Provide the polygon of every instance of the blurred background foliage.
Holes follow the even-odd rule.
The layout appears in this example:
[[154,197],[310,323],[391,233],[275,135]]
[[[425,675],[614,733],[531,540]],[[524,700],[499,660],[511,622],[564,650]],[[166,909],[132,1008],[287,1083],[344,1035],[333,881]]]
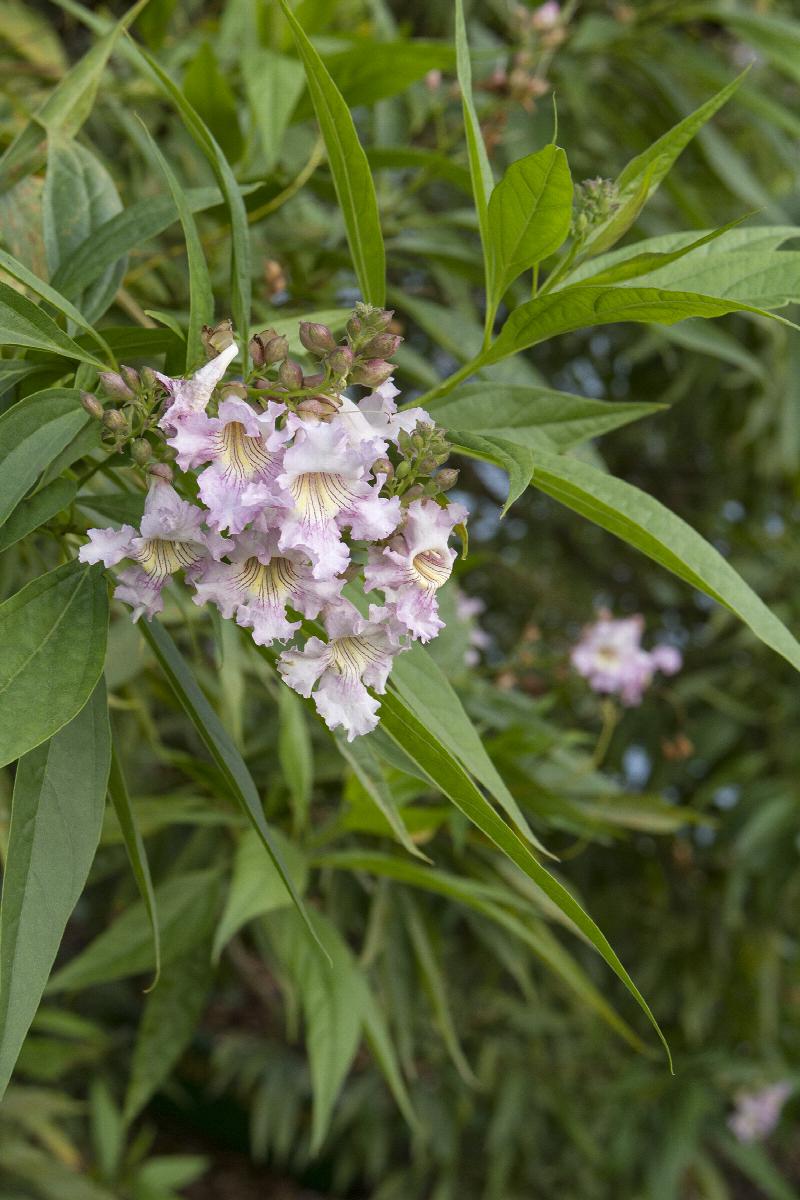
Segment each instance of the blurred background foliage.
[[[473,511],[470,551],[457,585],[484,603],[481,646],[473,646],[476,619],[456,617],[433,649],[525,813],[636,979],[670,1039],[678,1075],[670,1077],[624,992],[533,889],[399,762],[376,783],[369,762],[345,756],[229,625],[218,634],[214,667],[194,665],[251,768],[338,969],[325,976],[263,877],[263,864],[125,614],[112,621],[109,679],[118,741],[158,887],[164,939],[164,977],[152,993],[147,931],[113,816],[48,994],[0,1112],[0,1197],[71,1200],[338,1196],[379,1200],[628,1200],[727,1200],[800,1196],[799,1101],[792,1101],[767,1145],[740,1146],[725,1124],[737,1090],[800,1077],[798,694],[793,674],[726,614],[622,545],[530,489],[499,522],[500,472],[464,464],[459,488]],[[793,3],[567,2],[549,28],[525,5],[478,0],[468,13],[477,103],[495,171],[550,140],[555,117],[576,180],[615,176],[627,161],[749,64],[750,73],[735,97],[691,144],[628,238],[711,228],[749,212],[750,223],[795,226],[799,219],[800,19]],[[781,326],[742,316],[657,330],[623,326],[559,338],[503,369],[512,378],[610,400],[660,401],[665,410],[578,451],[661,499],[718,547],[791,628],[799,628],[797,523],[800,462],[800,342]],[[353,109],[377,182],[400,349],[398,381],[408,399],[468,358],[481,339],[480,254],[469,190],[448,0],[301,0],[295,10]],[[245,190],[255,258],[253,322],[268,325],[345,308],[356,298],[343,227],[300,67],[278,6],[269,0],[152,1],[134,28],[215,133]],[[0,194],[0,238],[16,257],[46,277],[48,187],[89,198],[75,245],[122,207],[145,214],[164,193],[140,127],[144,121],[186,187],[207,190],[213,181],[176,115],[122,49],[111,61],[76,151]],[[0,144],[8,144],[104,20],[106,7],[0,1]],[[649,637],[664,635],[684,651],[685,671],[622,714],[602,705],[567,668],[568,648],[598,605],[647,615]],[[166,222],[94,284],[106,324],[142,327],[142,363],[188,304],[185,250],[178,225]],[[224,318],[230,246],[224,207],[196,190],[197,218]],[[45,537],[0,558],[4,596],[27,576],[26,554],[50,560]],[[399,812],[417,848],[437,862],[437,882],[396,842]],[[1,376],[2,405],[43,385],[35,370],[22,380]],[[0,775],[0,843],[6,839],[10,781]],[[129,909],[114,943],[101,932]]]

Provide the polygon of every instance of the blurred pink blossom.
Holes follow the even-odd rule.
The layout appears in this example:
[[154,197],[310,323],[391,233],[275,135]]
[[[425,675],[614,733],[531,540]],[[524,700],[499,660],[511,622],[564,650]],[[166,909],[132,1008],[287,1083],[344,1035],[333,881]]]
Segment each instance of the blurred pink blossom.
[[682,656],[675,647],[665,644],[658,645],[649,653],[641,647],[641,640],[644,629],[644,618],[640,613],[627,618],[614,619],[608,612],[602,612],[597,620],[585,628],[579,641],[573,648],[570,656],[572,665],[589,683],[595,692],[618,696],[626,706],[639,705],[657,670],[667,675],[676,673],[682,665]]
[[792,1084],[787,1081],[782,1081],[752,1092],[740,1091],[735,1098],[736,1107],[728,1120],[728,1125],[737,1140],[743,1143],[751,1143],[763,1140],[774,1130],[778,1123],[784,1106],[793,1089]]

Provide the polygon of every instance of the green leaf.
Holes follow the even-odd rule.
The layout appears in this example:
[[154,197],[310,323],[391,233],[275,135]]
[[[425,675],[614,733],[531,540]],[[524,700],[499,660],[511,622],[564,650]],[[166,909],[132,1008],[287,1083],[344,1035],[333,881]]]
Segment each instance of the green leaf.
[[248,42],[244,48],[241,64],[243,82],[261,144],[267,170],[271,170],[279,159],[283,138],[304,87],[305,75],[302,67],[296,59],[275,52],[265,47]]
[[667,1043],[651,1010],[603,933],[566,888],[540,864],[524,841],[493,809],[472,782],[464,770],[431,735],[396,695],[390,692],[381,699],[381,726],[426,775],[485,836],[528,876],[589,941],[625,986],[647,1017],[663,1045],[671,1068],[671,1057]]
[[282,10],[290,26],[305,69],[308,86],[327,152],[331,173],[344,220],[355,271],[364,301],[382,308],[385,298],[385,254],[376,194],[366,155],[360,142],[349,110],[319,55],[305,34],[286,0],[280,0]]
[[42,370],[41,364],[33,363],[23,359],[0,359],[0,398],[10,391],[20,382],[26,378]]
[[77,487],[71,480],[57,479],[43,488],[28,499],[20,501],[0,530],[0,552],[8,548],[50,520],[58,513],[69,506],[75,498]]
[[278,755],[282,772],[288,788],[292,803],[294,831],[299,832],[306,827],[313,783],[313,748],[302,701],[290,688],[280,686],[278,692],[279,729],[278,742]]
[[89,418],[79,401],[79,394],[76,390],[54,388],[26,397],[0,416],[0,526],[4,523],[41,474],[88,422]]
[[[87,946],[54,974],[47,988],[47,995],[78,990],[149,972],[154,968],[154,948],[149,916],[140,899],[129,907]],[[166,968],[209,937],[217,913],[220,891],[219,872],[214,868],[177,875],[156,887],[155,892],[161,928],[162,968]]]
[[238,117],[236,98],[226,77],[220,69],[215,52],[208,41],[204,41],[186,67],[183,83],[184,95],[230,162],[236,162],[240,158],[244,143]]
[[634,421],[663,411],[664,406],[656,403],[599,401],[543,387],[490,383],[464,385],[447,397],[426,405],[438,424],[447,429],[490,435],[531,449],[543,444],[565,450]]
[[492,192],[488,206],[488,229],[492,249],[489,302],[494,312],[508,288],[518,276],[539,263],[557,250],[568,235],[572,218],[572,181],[565,152],[555,145],[548,145],[541,150],[512,163]]
[[581,250],[581,257],[598,254],[614,245],[632,225],[639,213],[657,189],[684,149],[708,120],[725,104],[741,85],[746,75],[746,70],[733,80],[692,113],[674,126],[647,149],[628,163],[616,180],[620,195],[620,204],[607,220],[593,231]]
[[782,623],[758,597],[721,554],[680,518],[656,500],[628,483],[602,472],[582,461],[536,450],[532,483],[538,488],[622,539],[728,609],[742,620],[757,637],[800,670],[800,645]]
[[712,254],[696,261],[691,258],[654,268],[647,275],[647,285],[696,292],[706,292],[711,289],[714,295],[771,310],[800,300],[800,251],[780,251],[772,253],[755,250]]
[[[717,229],[708,232],[668,252],[654,252],[643,249],[644,243],[634,245],[636,253],[619,256],[609,255],[608,258],[617,257],[618,261],[611,265],[602,266],[602,259],[585,264],[586,270],[582,273],[576,272],[569,275],[573,282],[579,273],[582,281],[596,285],[622,282],[647,275],[659,274],[661,268],[666,267],[705,246],[716,241],[741,223],[746,217],[740,217]],[[704,291],[703,287],[686,289]],[[713,247],[717,252],[720,247]],[[712,290],[717,294],[717,287]]]
[[0,249],[0,267],[30,290],[55,308],[80,327],[86,330],[110,361],[113,357],[109,348],[103,339],[78,309],[54,288],[34,275],[31,271],[11,255]]
[[303,1010],[314,1100],[311,1135],[311,1154],[317,1154],[327,1133],[336,1099],[354,1058],[360,1041],[364,1014],[368,1003],[366,983],[345,943],[332,923],[319,913],[314,913],[312,918],[317,936],[332,961],[330,967],[304,937],[296,913],[287,911],[273,914],[268,924],[269,937],[285,969],[295,984]]
[[[452,47],[445,42],[410,38],[402,40],[379,41],[372,39],[366,45],[364,39],[358,39],[348,48],[323,55],[324,64],[349,107],[371,106],[378,101],[401,93],[432,70],[452,71],[455,65],[455,57]],[[294,121],[306,119],[313,113],[311,102],[303,100],[294,114]]]
[[6,283],[0,282],[0,346],[9,345],[41,350],[91,364],[103,371],[108,365],[73,340],[40,308]]
[[0,605],[0,707],[5,715],[0,725],[0,766],[9,763],[51,737],[83,708],[99,679],[104,663],[108,618],[108,595],[102,567],[88,568],[74,560],[34,580]]
[[380,765],[372,751],[369,742],[361,738],[349,743],[340,737],[335,737],[337,748],[354,773],[366,793],[373,802],[388,824],[398,842],[413,856],[427,862],[430,861],[414,843],[406,827]]
[[0,1098],[4,1093],[19,1052],[42,995],[67,922],[84,887],[100,838],[110,757],[110,739],[105,687],[101,680],[83,709],[45,744],[24,755],[18,766],[14,786],[11,822],[0,909]]
[[469,170],[445,155],[422,147],[390,146],[374,146],[367,149],[368,160],[373,170],[414,170],[432,177],[442,179],[468,194],[473,195]]
[[489,199],[494,187],[494,179],[475,106],[472,91],[472,67],[462,0],[455,0],[455,40],[457,63],[457,75],[461,96],[472,189],[478,221],[485,262],[487,296],[490,290],[489,283],[492,268],[490,260],[491,234],[489,226]]
[[231,792],[246,814],[278,872],[289,895],[309,931],[315,936],[305,908],[264,816],[262,804],[251,775],[240,753],[201,690],[169,634],[156,620],[142,623],[142,630],[178,700],[219,769]]
[[[529,486],[533,471],[534,461],[532,449],[526,445],[492,436],[474,434],[464,431],[452,430],[450,436],[450,441],[454,450],[475,458],[495,464],[505,471],[508,477],[509,488],[507,497],[500,515],[504,517],[512,505]],[[543,447],[547,446],[547,438],[544,434],[539,440],[538,444]]]
[[[52,136],[48,143],[47,169],[43,199],[43,225],[48,267],[51,279],[64,261],[82,245],[91,240],[94,232],[122,210],[122,204],[111,176],[97,158],[82,144]],[[70,297],[89,321],[97,320],[111,305],[122,282],[127,264],[126,256],[119,256],[83,291],[71,293]]]
[[149,0],[138,0],[118,22],[64,75],[32,118],[6,149],[0,159],[0,190],[4,190],[19,179],[21,175],[35,169],[41,160],[41,147],[45,132],[50,136],[61,134],[66,137],[74,136],[87,118],[92,108],[99,83],[109,57],[121,35],[133,22]]
[[133,874],[151,926],[155,972],[151,990],[159,981],[161,966],[160,934],[156,900],[149,865],[143,840],[139,831],[123,771],[116,748],[112,746],[112,754],[108,788]]
[[[291,899],[280,875],[271,861],[264,853],[262,842],[254,830],[246,830],[240,839],[236,854],[231,882],[224,910],[215,933],[212,952],[213,960],[217,961],[226,945],[242,926],[257,916],[266,914],[291,905]],[[277,830],[273,830],[272,836],[279,848],[298,894],[302,895],[306,887],[308,871],[303,855],[292,842]]]
[[213,976],[208,954],[202,945],[198,945],[187,954],[173,961],[165,971],[157,988],[148,995],[144,1008],[131,1061],[131,1072],[124,1103],[124,1122],[130,1125],[169,1076],[189,1044],[206,1003]]
[[186,195],[175,174],[146,127],[143,126],[144,136],[153,158],[165,177],[178,213],[186,244],[189,279],[190,310],[186,346],[186,368],[189,372],[197,363],[204,361],[202,327],[213,322],[214,306],[213,291],[205,256],[195,220]]

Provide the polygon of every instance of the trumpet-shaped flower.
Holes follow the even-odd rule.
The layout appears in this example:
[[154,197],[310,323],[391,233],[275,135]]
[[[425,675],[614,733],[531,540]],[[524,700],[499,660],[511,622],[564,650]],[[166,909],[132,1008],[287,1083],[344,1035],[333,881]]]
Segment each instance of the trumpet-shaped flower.
[[224,618],[234,617],[240,626],[251,629],[254,641],[260,645],[268,645],[277,640],[284,641],[299,629],[301,622],[287,618],[287,604],[307,618],[316,618],[324,606],[338,601],[344,583],[344,579],[314,580],[306,554],[293,550],[279,551],[277,531],[260,532],[257,528],[239,535],[226,563],[208,562],[195,583],[195,604],[202,605],[208,601],[215,603]]
[[390,378],[377,388],[359,401],[357,407],[366,423],[373,430],[373,435],[397,443],[400,432],[412,433],[418,422],[434,425],[433,418],[423,409],[419,407],[398,411],[394,398],[400,394]]
[[396,537],[383,549],[371,548],[364,573],[366,589],[381,589],[398,620],[412,636],[426,642],[435,637],[444,624],[438,615],[437,591],[450,577],[456,553],[447,542],[455,526],[465,521],[467,514],[463,505],[453,503],[444,508],[431,499],[414,500],[408,507],[404,524]]
[[238,354],[238,346],[233,343],[198,370],[189,379],[173,378],[157,372],[156,376],[167,392],[167,403],[159,423],[162,429],[169,432],[174,431],[181,421],[192,414],[204,413],[216,386],[221,382],[228,367]]
[[349,527],[354,538],[372,540],[386,538],[396,527],[400,518],[399,498],[380,497],[383,476],[371,483],[367,478],[374,459],[374,447],[371,441],[353,445],[343,428],[334,421],[307,423],[297,430],[293,443],[284,453],[282,473],[277,476],[277,484],[283,491],[282,503],[286,510],[281,520],[280,549],[303,549],[312,558],[314,578],[330,578],[342,572],[348,564],[350,554],[341,539],[341,528]]
[[201,570],[207,561],[221,558],[228,544],[219,534],[203,531],[203,511],[183,500],[169,484],[156,480],[148,493],[140,529],[125,524],[120,530],[93,528],[88,530],[89,542],[79,550],[79,560],[88,563],[102,562],[108,568],[128,558],[138,565],[121,573],[115,595],[134,608],[133,620],[143,615],[150,617],[164,608],[161,592],[169,577],[181,569],[190,578]]
[[302,696],[313,696],[316,707],[330,729],[344,728],[348,742],[376,727],[378,719],[379,703],[367,689],[371,687],[380,694],[384,693],[394,656],[404,648],[401,642],[402,631],[388,609],[371,605],[368,618],[360,615],[356,608],[346,600],[327,609],[323,619],[329,640],[311,637],[302,650],[285,650],[280,657],[277,667],[285,682]]
[[666,645],[656,646],[652,652],[645,651],[640,644],[644,628],[644,619],[639,613],[624,619],[614,619],[604,612],[599,619],[585,629],[581,638],[571,652],[571,664],[589,683],[593,690],[603,694],[617,694],[626,706],[638,706],[656,671],[673,675],[682,666],[682,657],[676,648]]

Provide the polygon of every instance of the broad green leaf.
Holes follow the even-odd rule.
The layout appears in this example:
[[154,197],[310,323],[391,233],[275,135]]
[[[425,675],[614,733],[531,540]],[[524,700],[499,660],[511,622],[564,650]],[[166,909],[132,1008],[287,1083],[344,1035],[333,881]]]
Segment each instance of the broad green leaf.
[[655,403],[599,401],[543,387],[493,383],[463,385],[449,396],[426,405],[443,428],[495,436],[531,448],[542,444],[543,434],[549,444],[565,450],[631,422],[661,412],[664,406]]
[[306,827],[313,783],[313,747],[302,701],[290,688],[280,686],[278,693],[279,726],[278,745],[278,755],[283,776],[288,788],[292,804],[294,831],[298,832]]
[[23,359],[0,359],[0,399],[13,389],[18,383],[42,370],[41,364],[33,363]]
[[[624,256],[621,260],[610,266],[602,266],[600,259],[584,265],[587,269],[581,275],[582,281],[596,285],[623,282],[655,273],[701,248],[725,236],[728,231],[738,226],[745,217],[734,220],[691,241],[668,252],[650,252],[641,249],[641,245],[634,248],[640,252]],[[570,276],[570,281],[574,282],[578,272]]]
[[598,254],[614,245],[631,226],[685,148],[703,126],[732,96],[744,80],[747,72],[743,72],[692,113],[674,126],[647,149],[628,163],[616,180],[620,196],[620,204],[606,221],[594,230],[581,249],[581,257]]
[[[403,40],[371,41],[367,45],[361,38],[348,48],[323,55],[323,62],[335,85],[350,108],[373,105],[378,101],[401,93],[432,70],[452,71],[455,65],[455,55],[452,47],[446,43],[415,38],[408,38]],[[294,114],[294,120],[302,120],[312,115],[313,108],[309,100],[303,100]]]
[[[53,285],[70,295],[78,293],[97,278],[112,264],[131,250],[139,247],[162,232],[178,219],[178,213],[172,198],[164,196],[137,201],[95,230],[91,238],[78,247],[60,266],[52,280]],[[224,198],[217,187],[189,188],[183,194],[192,214],[220,205]]]
[[[122,204],[111,176],[93,153],[80,143],[51,136],[48,143],[47,168],[43,200],[43,225],[48,267],[52,279],[61,265],[81,246],[92,239],[94,232],[122,211]],[[124,277],[127,259],[122,255],[107,267],[85,290],[71,294],[70,298],[90,322],[97,320],[111,305]]]
[[61,42],[46,15],[37,12],[22,0],[3,0],[0,10],[0,39],[8,45],[20,56],[47,77],[57,78],[64,73],[68,65]]
[[156,989],[149,994],[146,1000],[134,1048],[124,1106],[124,1120],[128,1125],[134,1120],[167,1079],[189,1044],[207,1001],[213,973],[206,947],[201,944],[168,965]]
[[102,567],[88,568],[74,560],[36,579],[0,605],[0,707],[5,715],[0,725],[0,766],[9,763],[51,737],[83,708],[99,679],[104,663],[108,617],[108,595]]
[[488,294],[491,275],[490,251],[491,237],[489,226],[489,200],[494,187],[494,178],[474,102],[472,90],[472,67],[464,13],[463,0],[455,0],[455,39],[458,83],[460,88],[472,189],[484,254],[487,289]]
[[[77,990],[149,972],[154,968],[154,948],[149,916],[143,903],[139,899],[119,916],[87,946],[54,974],[47,988],[48,995]],[[220,891],[219,872],[215,869],[193,871],[174,876],[155,888],[161,931],[162,968],[166,968],[208,938],[217,914]]]
[[0,282],[0,346],[9,345],[41,350],[90,364],[102,371],[109,366],[68,336],[46,313],[29,299],[15,290],[8,284]]
[[625,986],[647,1017],[663,1045],[671,1068],[671,1057],[667,1043],[651,1010],[603,933],[566,888],[541,865],[523,840],[493,809],[472,782],[464,770],[431,735],[394,693],[386,693],[381,702],[381,726],[428,777],[482,833],[525,873],[589,941]]
[[532,482],[538,488],[629,543],[738,616],[757,637],[800,670],[800,645],[782,623],[758,597],[721,554],[679,517],[653,498],[620,479],[615,478],[581,461],[536,450]]
[[301,64],[295,59],[248,41],[244,48],[241,64],[243,82],[261,144],[267,170],[272,169],[279,158],[284,136],[305,84],[305,75]]
[[305,34],[286,0],[280,0],[282,9],[289,24],[305,68],[307,83],[327,152],[331,173],[344,220],[355,272],[364,300],[368,303],[382,307],[385,299],[385,255],[375,188],[365,153],[359,139],[349,110],[319,55]]
[[555,252],[567,237],[572,219],[572,181],[565,152],[555,145],[548,145],[541,150],[512,163],[492,192],[488,206],[488,230],[492,248],[489,304],[496,310],[504,294],[517,277]]
[[[517,897],[505,888],[449,873],[440,869],[425,868],[408,860],[381,853],[362,850],[343,850],[321,855],[316,862],[318,866],[349,871],[365,871],[443,896],[472,909],[501,927],[524,944],[555,973],[582,1002],[595,1011],[623,1038],[638,1049],[642,1049],[642,1042],[612,1007],[581,968],[542,921],[531,917],[529,903],[518,904]],[[517,912],[508,912],[506,905],[515,904]]]
[[5,522],[42,473],[88,422],[89,418],[79,401],[79,393],[72,389],[50,389],[27,397],[6,411],[0,418],[0,527]]
[[396,659],[390,679],[391,685],[432,734],[485,787],[530,842],[543,852],[547,853],[531,831],[526,819],[489,756],[478,733],[446,676],[422,645],[416,642],[409,651]]
[[[512,505],[529,486],[533,470],[534,460],[532,449],[527,445],[488,435],[476,434],[465,431],[451,430],[450,441],[455,451],[495,464],[505,471],[508,477],[509,488],[507,497],[500,516],[504,517]],[[543,448],[548,448],[548,440],[546,435],[541,435],[538,445]],[[555,445],[551,443],[549,448],[555,449]]]
[[369,742],[361,738],[349,743],[343,738],[335,737],[337,748],[354,773],[365,792],[373,802],[389,826],[397,841],[413,856],[427,862],[430,861],[414,843],[404,823],[396,802],[379,763],[373,753]]
[[756,250],[724,252],[707,256],[694,263],[691,257],[647,271],[647,286],[705,293],[712,289],[715,296],[732,299],[764,309],[772,310],[800,300],[800,251],[779,251],[771,253]]
[[[254,830],[245,830],[239,842],[235,858],[232,877],[224,910],[214,936],[212,955],[216,963],[227,944],[242,926],[257,916],[266,914],[290,905],[291,899],[282,878],[269,858],[265,855],[260,838]],[[305,891],[308,871],[304,857],[294,844],[276,829],[271,833],[283,857],[298,894],[302,895]]]
[[76,484],[67,479],[57,479],[43,488],[28,499],[20,501],[0,530],[0,552],[8,548],[44,524],[72,503],[76,493]]
[[155,972],[152,988],[159,982],[161,963],[160,933],[156,899],[144,843],[139,831],[122,767],[116,748],[112,746],[112,753],[108,790],[134,877],[151,926]]
[[183,83],[184,95],[230,162],[236,162],[241,155],[244,143],[238,117],[236,98],[226,77],[221,70],[214,50],[208,41],[204,41],[186,67]]
[[175,174],[145,126],[144,135],[153,157],[166,179],[182,228],[186,244],[190,299],[189,320],[186,341],[186,368],[188,372],[199,362],[204,361],[202,337],[202,327],[213,322],[214,308],[213,291],[205,256],[194,217],[187,198]]
[[142,624],[142,630],[178,700],[223,776],[234,798],[238,801],[259,837],[281,878],[290,898],[313,937],[313,929],[301,899],[264,816],[261,800],[251,775],[240,753],[198,685],[171,637],[157,619]]
[[111,360],[111,352],[101,335],[97,333],[91,324],[75,306],[54,288],[36,276],[26,267],[11,255],[0,249],[0,267],[30,290],[55,308],[81,328],[86,330],[105,355]]
[[366,984],[347,946],[332,923],[320,913],[314,913],[312,917],[317,936],[330,958],[332,965],[327,964],[304,935],[296,913],[284,911],[273,914],[267,925],[270,939],[283,966],[295,984],[305,1020],[307,1048],[312,1078],[313,1106],[311,1137],[311,1154],[317,1153],[327,1133],[336,1099],[351,1065],[360,1041],[368,994]]
[[19,1052],[42,995],[70,915],[84,887],[100,839],[110,758],[110,739],[105,687],[101,680],[83,709],[46,743],[29,752],[19,761],[14,786],[11,823],[0,907],[0,1098],[4,1093]]
[[42,105],[0,157],[0,191],[5,190],[23,174],[35,169],[41,159],[41,147],[45,133],[50,136],[61,134],[66,137],[74,136],[87,118],[92,108],[99,83],[109,57],[121,35],[134,21],[149,0],[139,0],[124,15],[67,73],[50,93]]

